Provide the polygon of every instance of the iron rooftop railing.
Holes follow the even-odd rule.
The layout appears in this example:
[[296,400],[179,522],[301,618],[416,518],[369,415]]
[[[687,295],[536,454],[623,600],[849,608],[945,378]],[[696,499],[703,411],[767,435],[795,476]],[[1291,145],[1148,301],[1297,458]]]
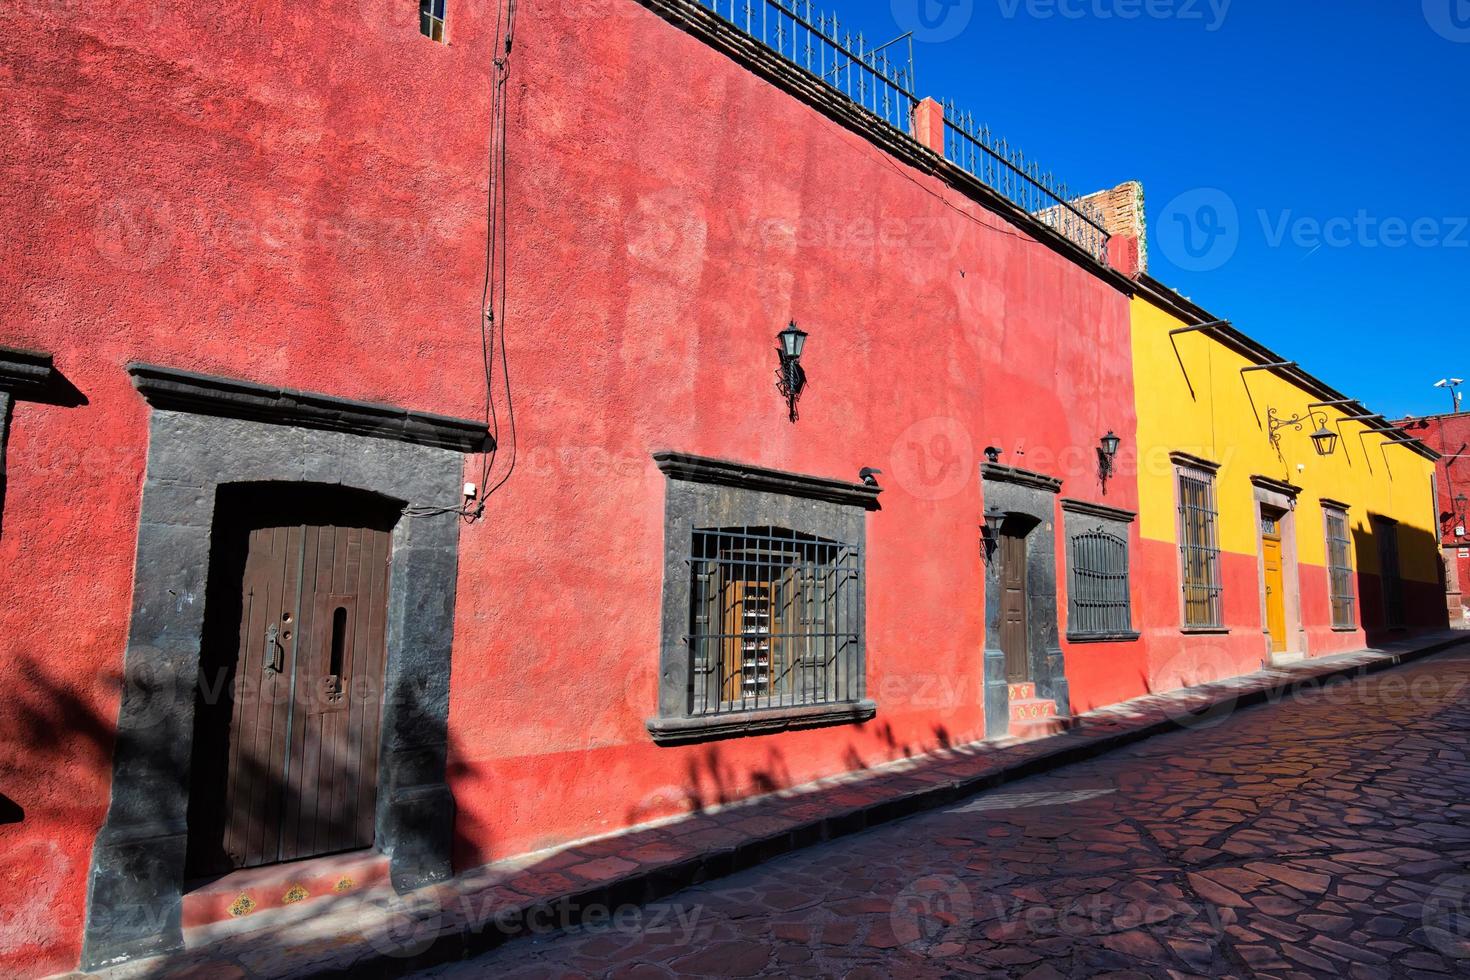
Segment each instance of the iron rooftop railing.
[[[861,31],[854,33],[840,23],[836,14],[815,10],[810,0],[696,0],[722,19],[894,129],[913,137],[914,112],[920,101],[916,91],[912,36],[907,35],[873,46]],[[1094,260],[1105,264],[1108,238],[1100,208],[1077,196],[1017,148],[996,137],[951,102],[944,103],[944,157],[1087,252]]]

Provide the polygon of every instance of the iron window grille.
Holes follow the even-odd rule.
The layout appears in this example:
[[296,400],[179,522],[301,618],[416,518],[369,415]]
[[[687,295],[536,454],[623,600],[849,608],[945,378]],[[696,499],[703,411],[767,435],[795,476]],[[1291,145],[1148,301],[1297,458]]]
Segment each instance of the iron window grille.
[[1355,599],[1346,515],[1342,511],[1326,508],[1327,550],[1332,626],[1337,629],[1349,629],[1356,627]]
[[1068,632],[1080,636],[1103,636],[1131,632],[1131,617],[1128,548],[1126,539],[1099,527],[1093,530],[1071,536],[1069,540],[1070,575]]
[[1180,539],[1184,624],[1186,628],[1223,628],[1223,620],[1220,558],[1214,475],[1203,470],[1181,467],[1178,472]]
[[691,553],[690,713],[699,716],[784,707],[860,701],[864,693],[859,589],[863,571],[858,547],[777,527],[695,529]]
[[445,29],[447,0],[420,0],[420,26],[421,34],[436,42],[442,43],[446,42]]

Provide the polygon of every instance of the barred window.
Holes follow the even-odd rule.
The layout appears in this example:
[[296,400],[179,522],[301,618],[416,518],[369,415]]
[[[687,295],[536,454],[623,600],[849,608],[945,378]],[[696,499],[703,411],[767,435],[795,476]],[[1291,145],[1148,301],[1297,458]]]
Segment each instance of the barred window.
[[1332,622],[1333,627],[1339,629],[1350,629],[1356,627],[1355,602],[1352,566],[1346,514],[1340,510],[1328,507],[1323,509],[1326,516],[1327,552]]
[[696,528],[691,556],[690,713],[698,715],[859,700],[863,692],[863,665],[861,661],[860,551],[856,546],[778,527]]
[[1068,635],[1081,637],[1114,635],[1131,631],[1131,612],[1127,539],[1100,527],[1070,536],[1068,544],[1070,569]]
[[1184,622],[1185,628],[1221,628],[1223,624],[1222,596],[1214,474],[1202,469],[1181,466],[1178,471],[1179,520]]

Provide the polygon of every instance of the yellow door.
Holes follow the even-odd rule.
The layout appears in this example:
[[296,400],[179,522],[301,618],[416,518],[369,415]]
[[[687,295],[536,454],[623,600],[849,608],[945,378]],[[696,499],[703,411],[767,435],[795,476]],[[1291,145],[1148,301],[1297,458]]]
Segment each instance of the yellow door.
[[1283,652],[1286,647],[1286,634],[1284,600],[1284,584],[1282,562],[1282,546],[1279,534],[1266,534],[1262,537],[1267,626],[1273,652]]

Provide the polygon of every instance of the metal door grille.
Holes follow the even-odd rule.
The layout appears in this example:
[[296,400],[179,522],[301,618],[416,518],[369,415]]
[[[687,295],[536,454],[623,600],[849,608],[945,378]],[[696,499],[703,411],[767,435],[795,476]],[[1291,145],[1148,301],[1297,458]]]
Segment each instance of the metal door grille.
[[692,578],[690,650],[691,662],[691,714],[698,715],[861,700],[865,689],[861,656],[861,556],[855,546],[779,528],[741,527],[695,530],[690,561]]
[[1338,511],[1326,510],[1329,576],[1332,624],[1335,629],[1351,628],[1356,625],[1355,604],[1349,541],[1346,522],[1346,515]]
[[1194,628],[1219,628],[1223,626],[1221,574],[1213,475],[1203,471],[1180,469],[1179,474],[1179,516],[1184,615],[1184,626]]
[[1099,528],[1092,531],[1071,536],[1070,543],[1069,633],[1080,635],[1106,635],[1127,632],[1131,629],[1131,614],[1127,544],[1125,539]]

